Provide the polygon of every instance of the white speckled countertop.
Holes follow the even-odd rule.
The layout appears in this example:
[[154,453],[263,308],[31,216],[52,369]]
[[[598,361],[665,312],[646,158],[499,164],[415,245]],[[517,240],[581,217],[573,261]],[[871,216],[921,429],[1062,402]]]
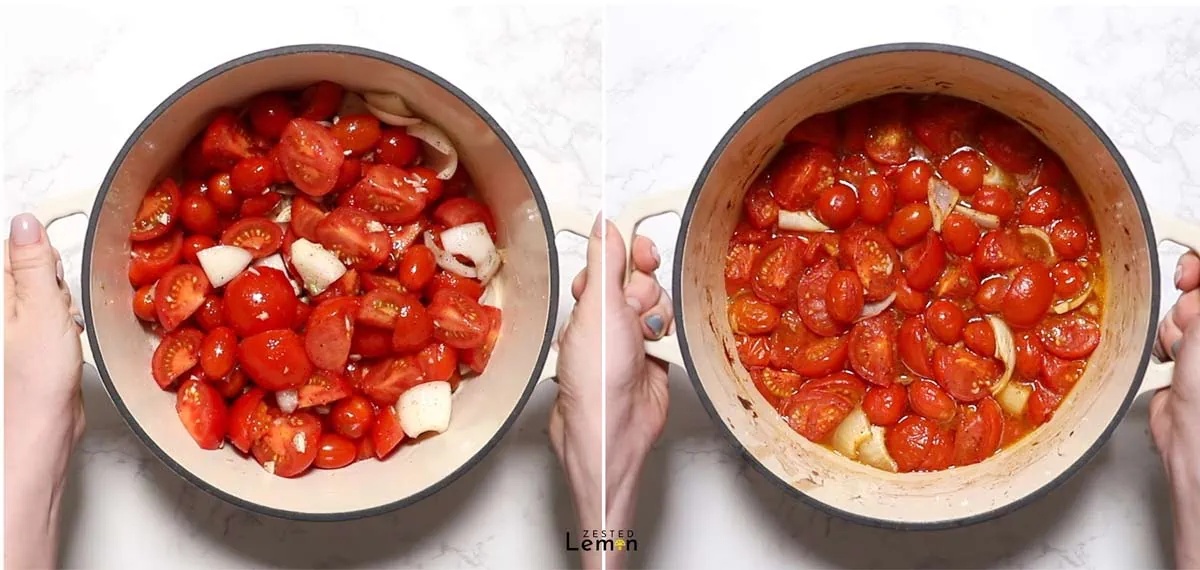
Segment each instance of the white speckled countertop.
[[[107,2],[102,8],[7,8],[3,20],[5,80],[4,223],[13,214],[66,191],[96,185],[130,132],[168,93],[208,68],[252,51],[293,43],[330,42],[364,45],[414,60],[461,87],[493,115],[519,145],[547,195],[598,208],[603,183],[608,209],[616,213],[628,199],[661,188],[690,186],[718,138],[753,101],[784,77],[822,58],[856,47],[892,41],[943,41],[980,49],[1020,64],[1055,84],[1084,107],[1114,139],[1130,164],[1150,204],[1193,217],[1200,197],[1200,11],[1092,10],[993,12],[855,9],[844,3],[787,14],[751,8],[704,9],[623,7],[566,9],[403,11],[409,27],[373,11],[329,6],[320,18],[290,17],[274,27],[253,24],[278,12],[241,5],[236,13],[189,13],[185,31],[176,19]],[[552,568],[578,563],[562,546],[562,532],[574,517],[544,430],[552,390],[539,389],[518,423],[482,464],[439,494],[413,507],[373,519],[337,524],[296,523],[253,515],[223,503],[180,480],[144,449],[117,414],[94,375],[85,377],[89,429],[75,462],[64,515],[63,566],[127,568],[235,567]],[[1158,460],[1147,434],[1145,404],[1140,401],[1092,464],[1050,496],[1008,517],[966,529],[912,534],[865,528],[833,518],[791,499],[738,458],[704,412],[685,377],[675,370],[669,427],[647,469],[638,524],[639,566],[669,568],[806,567],[1027,567],[1146,568],[1170,564],[1169,506]],[[52,237],[68,256],[68,272],[77,272],[83,222],[75,218],[53,227]],[[643,227],[668,254],[678,223],[660,218]],[[561,237],[567,279],[582,266],[580,242]],[[1179,249],[1163,248],[1167,278]],[[1164,289],[1164,307],[1175,295]]]

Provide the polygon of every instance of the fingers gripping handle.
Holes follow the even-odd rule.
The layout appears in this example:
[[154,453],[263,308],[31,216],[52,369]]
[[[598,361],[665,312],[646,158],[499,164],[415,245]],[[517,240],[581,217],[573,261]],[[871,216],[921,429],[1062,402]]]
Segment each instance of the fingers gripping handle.
[[[594,219],[581,209],[571,204],[561,203],[549,203],[549,207],[554,234],[571,233],[587,239]],[[557,339],[558,331],[553,331],[554,340],[544,363],[538,381],[538,385],[556,377],[558,357]]]
[[[49,199],[35,206],[32,213],[44,226],[48,227],[57,221],[75,215],[88,215],[92,203],[95,197],[95,190],[88,189],[76,193],[61,197]],[[85,363],[95,366],[95,362],[87,336],[86,325],[80,316],[79,321],[82,330],[80,334],[82,357]],[[81,314],[77,301],[72,299],[73,311],[77,314]]]
[[[1158,242],[1170,241],[1186,247],[1194,252],[1200,253],[1200,225],[1193,222],[1181,219],[1156,210],[1151,210],[1151,219],[1155,236]],[[1170,387],[1174,370],[1174,361],[1161,361],[1152,355],[1139,389],[1139,394],[1157,391],[1161,389]]]

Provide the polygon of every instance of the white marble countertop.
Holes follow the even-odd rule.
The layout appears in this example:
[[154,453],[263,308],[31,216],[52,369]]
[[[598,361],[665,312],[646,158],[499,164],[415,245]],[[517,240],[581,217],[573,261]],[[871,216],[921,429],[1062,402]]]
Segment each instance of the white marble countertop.
[[[294,43],[331,42],[363,45],[412,59],[458,85],[483,105],[517,142],[547,195],[598,208],[603,183],[612,213],[637,194],[691,185],[712,148],[736,117],[771,86],[806,65],[844,50],[889,41],[941,41],[973,47],[1009,59],[1048,79],[1081,104],[1121,147],[1151,204],[1192,216],[1200,198],[1200,139],[1200,11],[1023,11],[1010,15],[986,12],[911,10],[883,13],[830,5],[792,14],[755,10],[622,7],[568,9],[403,11],[404,21],[369,11],[328,6],[319,18],[288,17],[271,27],[254,23],[278,13],[243,2],[236,12],[199,10],[187,15],[187,30],[175,18],[121,5],[12,8],[4,16],[4,219],[60,193],[97,184],[127,136],[152,108],[179,86],[214,65],[259,49]],[[539,390],[514,428],[479,466],[430,500],[388,515],[349,523],[298,523],[257,516],[228,505],[181,481],[143,448],[117,414],[94,375],[85,378],[89,429],[75,462],[64,515],[63,566],[112,568],[257,567],[552,568],[577,564],[560,542],[573,514],[544,431],[552,390]],[[1169,505],[1140,402],[1091,465],[1050,496],[1004,519],[950,532],[900,533],[860,527],[828,516],[791,499],[742,461],[713,426],[681,371],[674,371],[671,418],[665,435],[647,469],[638,525],[639,566],[670,568],[803,567],[1157,567],[1170,563]],[[82,222],[77,219],[54,226],[52,237],[68,256],[68,272],[77,274]],[[678,223],[658,218],[644,228],[668,254]],[[564,285],[582,264],[580,243],[562,237]],[[1166,274],[1180,250],[1164,247]]]

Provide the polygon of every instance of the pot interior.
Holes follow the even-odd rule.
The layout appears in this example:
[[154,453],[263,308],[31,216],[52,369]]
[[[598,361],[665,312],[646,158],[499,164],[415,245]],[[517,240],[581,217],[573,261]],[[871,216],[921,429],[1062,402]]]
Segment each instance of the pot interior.
[[[314,515],[348,513],[400,502],[436,488],[452,474],[472,461],[513,419],[527,397],[544,350],[547,327],[551,321],[552,264],[548,214],[538,201],[534,183],[497,129],[451,91],[422,74],[359,49],[353,53],[286,49],[224,65],[174,95],[129,143],[92,215],[90,259],[85,268],[92,335],[111,392],[128,421],[147,436],[160,453],[200,482],[253,508]],[[353,91],[394,91],[403,95],[413,110],[449,134],[481,195],[496,217],[499,246],[506,249],[506,262],[493,284],[488,298],[504,310],[502,332],[485,375],[463,382],[455,394],[450,430],[414,445],[406,443],[385,461],[366,461],[335,471],[314,470],[293,480],[273,476],[229,446],[219,451],[202,451],[191,439],[175,413],[175,394],[159,390],[150,374],[150,361],[157,340],[130,312],[132,292],[126,276],[130,249],[128,230],[147,187],[169,171],[191,138],[201,130],[217,108],[236,105],[265,90],[301,87],[322,79],[334,81]]]
[[[787,81],[760,102],[756,111],[730,134],[694,193],[690,218],[686,218],[677,278],[681,284],[680,302],[684,336],[694,367],[693,378],[723,425],[765,470],[804,495],[840,513],[880,525],[941,526],[981,519],[1046,487],[1091,453],[1122,414],[1140,377],[1139,367],[1154,320],[1151,254],[1141,201],[1103,137],[1060,99],[1024,75],[982,58],[943,49],[874,50],[822,66],[789,85]],[[1108,274],[1102,340],[1085,375],[1050,422],[1017,444],[980,464],[932,473],[892,474],[854,462],[811,442],[791,430],[755,388],[738,358],[727,316],[723,275],[727,244],[740,215],[746,188],[779,149],[786,131],[804,118],[892,92],[937,92],[976,101],[1019,120],[1061,156],[1079,184],[1098,225]]]

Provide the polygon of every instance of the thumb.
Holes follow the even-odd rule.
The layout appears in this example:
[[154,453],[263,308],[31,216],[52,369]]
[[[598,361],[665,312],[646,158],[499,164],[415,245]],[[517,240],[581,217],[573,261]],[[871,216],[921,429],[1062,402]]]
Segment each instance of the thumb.
[[589,286],[602,283],[613,294],[621,294],[624,283],[626,256],[624,241],[614,224],[603,218],[603,214],[599,214],[596,219],[588,242],[587,263],[587,278]]
[[59,288],[57,278],[57,261],[43,226],[32,214],[22,213],[12,219],[8,244],[6,272],[10,274],[15,294],[26,298],[39,295],[59,295]]

